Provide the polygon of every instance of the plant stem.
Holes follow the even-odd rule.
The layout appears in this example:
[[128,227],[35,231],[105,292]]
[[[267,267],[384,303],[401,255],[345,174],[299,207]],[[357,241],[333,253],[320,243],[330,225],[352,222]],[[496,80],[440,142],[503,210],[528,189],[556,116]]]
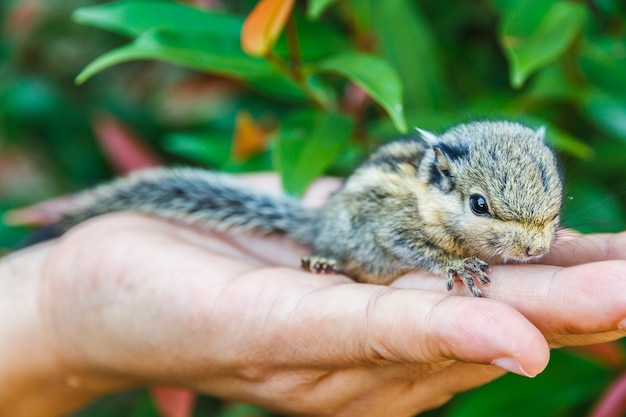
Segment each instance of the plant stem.
[[302,79],[304,78],[302,71],[302,57],[295,18],[293,12],[289,18],[286,25],[286,36],[290,61],[290,70],[294,77]]
[[305,71],[303,70],[302,55],[298,36],[297,25],[293,12],[289,17],[285,28],[289,58],[289,62],[284,61],[278,57],[270,50],[265,58],[272,63],[294,82],[316,107],[326,112],[333,111],[337,105],[313,88],[308,81]]

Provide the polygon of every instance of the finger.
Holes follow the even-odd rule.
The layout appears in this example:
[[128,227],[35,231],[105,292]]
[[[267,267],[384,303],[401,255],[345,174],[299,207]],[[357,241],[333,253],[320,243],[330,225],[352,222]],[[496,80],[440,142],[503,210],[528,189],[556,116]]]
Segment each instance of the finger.
[[597,334],[556,334],[549,337],[549,344],[552,348],[556,348],[568,346],[582,346],[595,345],[603,343],[615,341],[626,336],[626,330],[616,330],[618,331],[595,333]]
[[[503,301],[522,313],[542,331],[554,346],[569,344],[588,344],[617,339],[623,335],[623,330],[626,326],[626,282],[624,276],[626,269],[626,260],[612,260],[572,266],[567,268],[545,265],[515,265],[495,266],[490,269],[491,285],[483,287],[486,297]],[[420,288],[443,291],[443,279],[438,276],[410,274],[394,282],[393,286]]]
[[547,335],[568,334],[583,335],[606,332],[614,332],[626,325],[621,322],[626,319],[626,281],[623,276],[626,269],[626,260],[612,260],[578,265],[566,268],[540,265],[510,266],[496,267],[492,273],[495,283],[489,290],[493,296],[508,303],[520,311],[532,321]]
[[[430,368],[424,365],[409,365],[403,364],[383,366],[351,368],[325,376],[317,386],[307,392],[305,409],[316,415],[351,416],[414,416],[422,411],[438,407],[449,401],[454,394],[482,385],[502,375],[504,371],[497,367],[450,361],[444,365],[445,369]],[[319,410],[314,407],[324,404],[327,409]]]
[[[256,346],[268,352],[280,352],[280,358],[272,358],[274,369],[345,369],[339,372],[327,372],[318,378],[320,383],[315,390],[310,389],[307,398],[315,404],[315,398],[324,398],[323,404],[336,406],[346,402],[346,398],[367,394],[369,399],[375,399],[378,393],[384,396],[386,387],[404,387],[393,395],[396,399],[399,392],[406,394],[410,385],[434,374],[440,376],[426,389],[418,389],[404,405],[416,410],[437,405],[449,397],[444,393],[451,393],[486,382],[501,375],[502,370],[488,366],[477,367],[473,375],[458,382],[458,372],[452,371],[457,377],[444,378],[454,367],[454,359],[485,363],[495,362],[493,356],[498,359],[497,366],[525,375],[538,372],[546,365],[548,352],[546,342],[533,326],[529,326],[525,319],[509,307],[491,301],[466,298],[457,301],[485,302],[490,307],[485,318],[480,308],[473,306],[452,313],[445,305],[439,305],[441,300],[415,299],[417,291],[401,291],[408,296],[407,300],[388,298],[375,293],[390,290],[386,287],[360,284],[349,284],[319,288],[295,303],[297,311],[274,303],[273,311],[282,311],[280,330],[267,325],[262,331],[273,336],[269,345],[260,338],[255,339]],[[273,378],[271,388],[265,397],[285,386],[280,379]],[[439,313],[455,324],[441,323],[443,327],[453,327],[448,331],[437,326]],[[432,318],[415,308],[416,304],[432,309]],[[462,322],[471,316],[476,323],[467,327]],[[300,357],[301,362],[275,363]],[[399,291],[391,290],[389,296],[401,295]],[[247,379],[257,381],[253,374],[247,374]],[[467,335],[466,330],[483,334]],[[259,386],[250,392],[260,393]],[[418,397],[422,407],[416,407]],[[390,314],[384,310],[391,307]],[[275,320],[264,320],[269,324]]]
[[546,264],[565,266],[570,266],[599,261],[615,259],[619,259],[626,260],[626,232],[614,234],[598,234],[571,236],[556,243],[548,254],[538,262]]
[[[505,304],[492,300],[463,297],[448,297],[444,294],[414,290],[401,290],[372,285],[359,284],[338,286],[324,291],[316,291],[299,304],[308,308],[302,308],[300,321],[320,330],[308,342],[317,347],[320,355],[328,356],[328,346],[337,345],[338,339],[345,342],[347,353],[358,363],[438,363],[449,360],[488,364],[495,363],[510,371],[525,375],[536,375],[546,366],[548,358],[548,347],[540,332],[518,312]],[[343,318],[338,319],[338,311]]]
[[414,410],[421,410],[439,407],[449,401],[453,395],[481,386],[501,376],[504,372],[499,368],[492,366],[479,365],[471,363],[455,362],[443,371],[434,373],[428,379],[427,383],[420,383],[417,381],[410,388],[409,394],[400,398],[410,407]]
[[[510,281],[506,288],[494,288],[497,299],[503,299],[518,309],[539,327],[550,340],[559,337],[559,343],[565,343],[567,339],[562,339],[562,335],[577,335],[581,337],[568,339],[575,344],[587,344],[616,339],[621,335],[618,331],[626,327],[626,282],[624,275],[626,268],[626,260],[612,260],[578,265],[566,268],[535,266],[529,266],[522,275],[517,274],[519,280],[506,277],[508,268],[501,268],[495,272],[495,279],[499,281]],[[598,335],[605,332],[603,341]]]

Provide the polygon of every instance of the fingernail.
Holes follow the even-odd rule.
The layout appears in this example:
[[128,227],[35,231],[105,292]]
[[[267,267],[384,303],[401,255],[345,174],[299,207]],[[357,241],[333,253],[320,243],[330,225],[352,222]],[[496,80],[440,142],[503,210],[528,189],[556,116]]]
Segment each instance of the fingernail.
[[626,330],[626,319],[623,320],[619,323],[618,328],[620,330]]
[[518,361],[514,359],[505,357],[503,358],[499,358],[490,363],[493,365],[499,367],[505,370],[519,375],[524,376],[531,378],[533,378],[537,375],[532,375],[528,373],[523,369]]

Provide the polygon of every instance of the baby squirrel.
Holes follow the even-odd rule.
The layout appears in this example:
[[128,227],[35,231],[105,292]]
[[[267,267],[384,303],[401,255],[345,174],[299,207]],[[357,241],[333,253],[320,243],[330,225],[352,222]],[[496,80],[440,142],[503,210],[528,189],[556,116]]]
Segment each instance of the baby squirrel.
[[130,210],[218,231],[227,230],[281,234],[312,248],[313,256],[302,258],[302,267],[316,273],[341,273],[361,282],[385,284],[414,269],[423,269],[446,277],[448,290],[452,289],[455,279],[460,279],[474,296],[483,296],[474,279],[488,285],[488,262],[527,261],[547,254],[554,239],[561,210],[562,184],[554,155],[544,141],[544,129],[534,130],[513,122],[491,121],[457,125],[440,136],[418,129],[420,136],[388,143],[371,155],[319,209],[307,208],[295,199],[264,194],[243,186],[225,175],[189,168],[157,168],[138,172],[82,194],[76,208],[62,215],[56,226],[59,233],[88,218],[108,212]]

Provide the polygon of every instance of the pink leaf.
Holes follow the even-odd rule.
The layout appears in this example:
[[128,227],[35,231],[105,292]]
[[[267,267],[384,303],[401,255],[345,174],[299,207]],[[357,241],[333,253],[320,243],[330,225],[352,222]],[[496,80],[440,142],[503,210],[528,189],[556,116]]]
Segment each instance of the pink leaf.
[[101,147],[105,155],[115,170],[119,174],[125,174],[133,170],[159,165],[162,163],[160,158],[147,146],[142,138],[128,126],[112,115],[107,113],[101,113],[92,119],[92,126]]
[[164,417],[191,417],[192,412],[195,401],[195,394],[189,391],[175,388],[163,387],[155,387],[150,390],[157,409],[162,415]]
[[626,415],[626,372],[612,383],[608,390],[602,397],[594,409],[590,414],[590,417],[621,417]]

